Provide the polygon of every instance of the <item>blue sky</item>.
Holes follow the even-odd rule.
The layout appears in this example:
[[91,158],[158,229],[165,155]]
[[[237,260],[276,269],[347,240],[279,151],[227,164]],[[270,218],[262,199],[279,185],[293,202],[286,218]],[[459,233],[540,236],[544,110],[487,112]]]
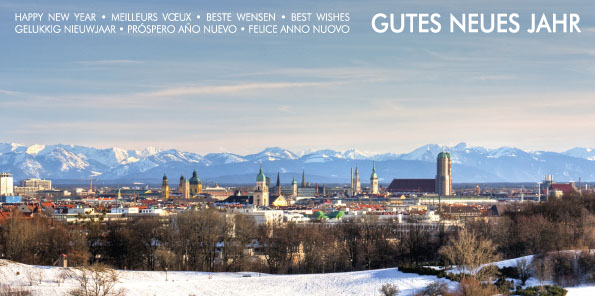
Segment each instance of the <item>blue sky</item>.
[[[560,151],[576,146],[595,147],[595,3],[591,1],[365,1],[170,1],[9,1],[0,2],[0,110],[4,128],[0,129],[0,142],[54,144],[58,143],[136,149],[151,145],[201,153],[216,152],[250,153],[273,145],[297,150],[319,148],[356,149],[373,152],[405,152],[427,143],[455,144],[462,141],[488,147],[513,146],[527,149]],[[350,12],[351,34],[344,36],[260,36],[241,34],[234,36],[68,36],[18,35],[14,33],[13,12],[95,12],[100,13],[149,11],[214,12]],[[445,18],[448,13],[477,12],[516,12],[526,19],[529,13],[580,13],[582,34],[577,34],[396,34],[375,34],[369,22],[376,12],[439,12]]]

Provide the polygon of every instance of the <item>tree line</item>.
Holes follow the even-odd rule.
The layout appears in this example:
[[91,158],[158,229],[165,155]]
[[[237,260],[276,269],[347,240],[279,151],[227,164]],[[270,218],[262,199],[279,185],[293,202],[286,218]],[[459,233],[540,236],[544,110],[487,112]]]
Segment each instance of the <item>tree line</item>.
[[[255,271],[271,273],[319,273],[364,270],[409,265],[449,265],[458,259],[456,247],[473,249],[494,248],[494,258],[511,258],[560,250],[595,248],[595,195],[578,196],[572,195],[538,204],[530,203],[513,205],[500,218],[470,221],[463,228],[478,239],[460,247],[455,244],[465,238],[461,230],[429,229],[413,223],[405,230],[392,222],[385,222],[372,216],[356,220],[346,220],[332,225],[323,223],[296,224],[292,223],[258,225],[248,216],[212,209],[185,212],[169,217],[145,217],[122,221],[68,225],[40,216],[29,219],[21,219],[16,215],[0,226],[0,253],[3,258],[30,264],[53,265],[60,254],[67,254],[70,265],[106,264],[119,269],[143,270],[224,271]],[[478,258],[459,258],[467,260],[476,266],[484,263]]]

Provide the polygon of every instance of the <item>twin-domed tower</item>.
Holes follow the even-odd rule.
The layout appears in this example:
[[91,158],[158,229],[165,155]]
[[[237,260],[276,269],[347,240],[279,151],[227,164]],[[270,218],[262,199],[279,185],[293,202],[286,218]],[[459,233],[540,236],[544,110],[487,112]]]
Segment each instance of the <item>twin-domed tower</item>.
[[178,192],[181,196],[181,198],[186,199],[188,199],[190,195],[190,191],[189,180],[185,179],[186,178],[182,175],[180,178],[180,182],[178,188]]

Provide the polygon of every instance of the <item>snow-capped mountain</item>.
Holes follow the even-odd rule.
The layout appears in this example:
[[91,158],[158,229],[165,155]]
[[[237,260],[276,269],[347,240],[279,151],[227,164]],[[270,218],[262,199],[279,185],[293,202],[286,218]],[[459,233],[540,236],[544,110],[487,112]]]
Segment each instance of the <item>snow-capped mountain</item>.
[[249,161],[258,161],[256,162],[263,161],[261,162],[269,161],[288,160],[286,159],[293,160],[300,158],[291,151],[277,147],[273,147],[271,148],[267,148],[260,152],[255,154],[247,155],[243,158]]
[[157,183],[164,173],[173,178],[183,175],[188,176],[196,169],[203,180],[224,183],[251,183],[261,163],[267,176],[274,177],[280,171],[284,183],[290,182],[292,178],[301,179],[302,169],[306,171],[307,182],[348,182],[350,168],[358,166],[363,184],[366,183],[374,159],[381,183],[388,183],[394,178],[434,178],[437,153],[448,151],[452,156],[454,182],[532,182],[540,180],[547,174],[553,174],[556,180],[563,181],[576,180],[595,181],[595,149],[574,148],[562,153],[542,151],[527,151],[511,147],[503,147],[495,149],[473,146],[462,143],[451,147],[434,144],[425,145],[408,153],[400,154],[394,153],[376,154],[361,152],[357,150],[338,151],[327,149],[296,153],[279,147],[267,148],[258,153],[243,156],[231,153],[212,153],[204,155],[172,149],[166,150],[150,147],[143,150],[128,150],[117,148],[102,149],[72,145],[23,145],[11,143],[0,143],[0,171],[12,173],[16,180],[32,177],[46,178],[56,180],[85,181],[92,177],[97,180],[120,182],[135,181]]
[[578,148],[573,148],[564,152],[563,153],[563,154],[574,157],[583,158],[588,160],[595,161],[595,149],[593,148],[580,148],[576,147]]

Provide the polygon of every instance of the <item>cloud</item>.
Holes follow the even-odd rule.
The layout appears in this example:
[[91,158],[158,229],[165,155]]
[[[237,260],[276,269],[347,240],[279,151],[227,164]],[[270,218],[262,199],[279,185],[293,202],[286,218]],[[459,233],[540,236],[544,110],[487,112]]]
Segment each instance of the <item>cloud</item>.
[[283,105],[278,107],[278,111],[286,113],[294,113],[291,109],[291,107],[286,105]]
[[0,89],[0,94],[4,95],[15,96],[20,96],[24,94],[21,92],[14,91],[2,89]]
[[136,60],[131,60],[122,59],[118,60],[107,60],[87,61],[79,61],[74,63],[91,66],[99,66],[120,65],[127,65],[140,64],[144,63],[144,62]]
[[204,95],[227,94],[242,94],[249,91],[260,90],[300,88],[313,87],[320,87],[334,83],[310,82],[262,82],[256,83],[248,82],[250,83],[245,83],[222,85],[208,86],[202,85],[178,87],[173,87],[137,94],[141,96],[156,97],[171,97],[191,95]]

